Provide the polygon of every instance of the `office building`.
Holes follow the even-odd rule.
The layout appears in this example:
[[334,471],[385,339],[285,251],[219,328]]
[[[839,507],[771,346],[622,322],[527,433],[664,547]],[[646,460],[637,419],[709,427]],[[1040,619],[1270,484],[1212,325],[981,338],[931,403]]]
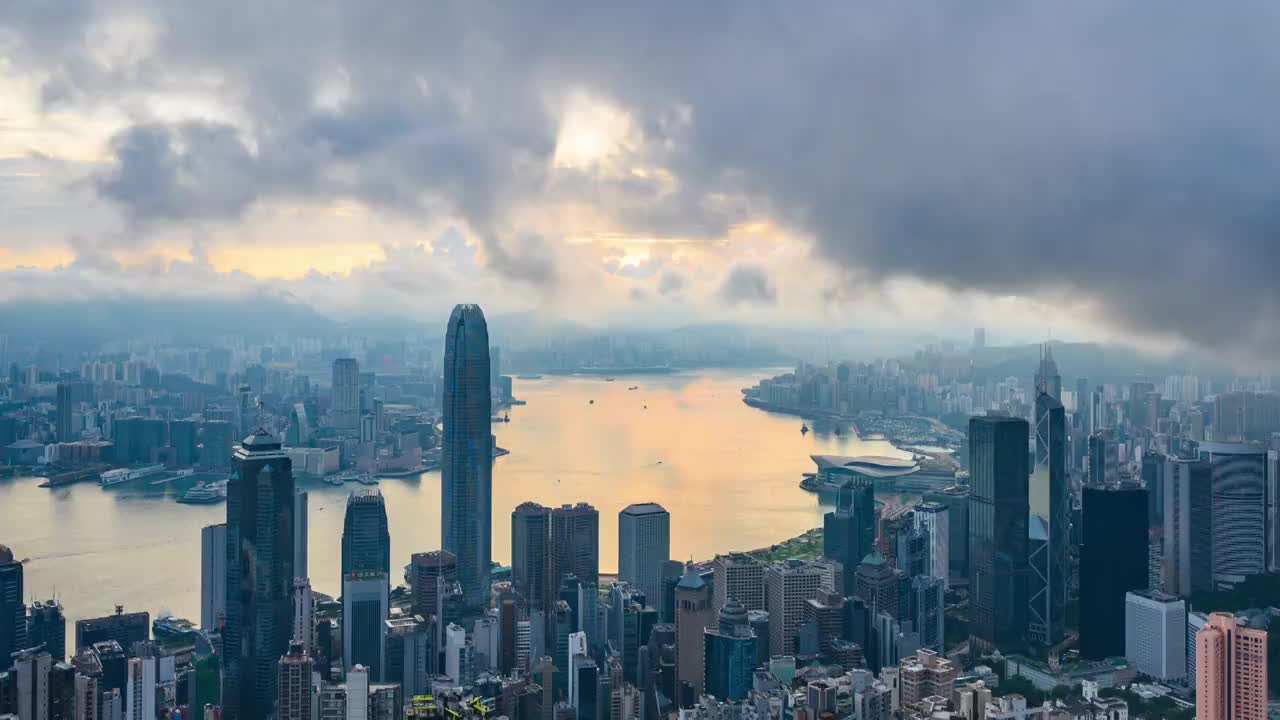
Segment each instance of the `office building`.
[[308,579],[304,577],[294,577],[291,596],[293,607],[291,641],[300,643],[304,652],[310,654],[313,648],[314,622],[314,597],[312,588]]
[[1231,587],[1248,577],[1266,572],[1267,508],[1266,485],[1267,449],[1263,444],[1245,443],[1204,442],[1198,446],[1199,458],[1210,463],[1212,482],[1212,576],[1215,587]]
[[389,616],[389,586],[387,574],[376,570],[355,570],[343,577],[342,607],[343,613],[343,668],[349,671],[358,665],[367,669],[369,677],[376,682],[383,681],[382,669],[386,652],[385,645],[385,623]]
[[469,304],[455,306],[448,323],[444,350],[443,435],[441,441],[442,547],[456,558],[457,574],[468,610],[477,613],[487,605],[490,587],[492,496],[492,456],[490,371],[488,334],[485,319],[479,306]]
[[226,616],[227,594],[226,590],[227,568],[227,525],[223,523],[203,527],[201,533],[201,628],[213,632],[220,632]]
[[1203,461],[1168,457],[1160,477],[1165,487],[1162,493],[1162,585],[1164,591],[1174,595],[1187,596],[1212,589],[1213,516],[1212,503],[1212,472],[1209,464]]
[[[1070,487],[1066,474],[1066,425],[1064,408],[1057,398],[1042,385],[1035,400],[1035,459],[1028,492],[1028,500],[1033,517],[1029,526],[1028,552],[1029,556],[1027,634],[1029,640],[1045,645],[1055,645],[1064,635],[1068,577],[1068,526],[1071,508]],[[1055,379],[1055,375],[1040,378],[1043,382],[1050,383]],[[1041,371],[1047,369],[1042,360]]]
[[156,703],[157,663],[155,657],[131,657],[127,663],[127,685],[125,694],[126,720],[156,720]]
[[457,567],[455,555],[447,551],[430,551],[422,553],[414,553],[411,557],[411,566],[412,608],[414,613],[426,617],[435,617],[440,620],[443,590],[457,582]]
[[1062,383],[1060,374],[1052,353],[1052,346],[1046,343],[1041,348],[1041,356],[1038,368],[1034,378],[1034,387],[1038,393],[1043,392],[1060,404],[1062,396]]
[[135,643],[148,641],[150,634],[150,616],[148,612],[125,613],[122,606],[117,606],[115,614],[103,617],[78,620],[75,624],[75,644],[77,649],[91,646],[103,641],[115,641],[123,648],[132,648]]
[[1164,493],[1166,485],[1163,477],[1168,458],[1159,452],[1149,450],[1143,453],[1141,467],[1142,485],[1148,492],[1148,588],[1155,590],[1163,590],[1163,569]]
[[969,503],[969,487],[956,485],[925,493],[923,497],[924,501],[938,503],[947,507],[948,540],[948,560],[950,568],[949,584],[966,583],[968,579]]
[[1242,626],[1230,613],[1211,613],[1205,625],[1196,635],[1196,720],[1265,720],[1267,716],[1267,631]]
[[49,720],[73,720],[75,713],[75,682],[76,670],[71,664],[64,662],[53,662],[50,668],[48,678],[48,712]]
[[1127,592],[1147,589],[1147,499],[1145,490],[1135,486],[1084,487],[1082,494],[1083,543],[1080,552],[1080,619],[1079,648],[1082,656],[1092,660],[1124,655],[1125,650],[1125,600]]
[[355,358],[339,358],[334,361],[332,368],[331,401],[330,406],[334,427],[344,430],[355,430],[359,427],[360,408],[359,365]]
[[1139,672],[1163,682],[1179,680],[1185,677],[1187,664],[1186,653],[1186,632],[1187,616],[1185,603],[1182,599],[1157,591],[1137,591],[1127,593],[1125,601],[1125,658]]
[[906,583],[900,584],[900,593],[905,592],[905,603],[899,598],[900,614],[905,604],[905,614],[899,618],[911,621],[918,640],[919,647],[933,650],[939,653],[944,652],[945,630],[945,588],[941,579],[929,576],[917,576],[907,579]]
[[386,682],[396,682],[401,685],[404,697],[411,698],[417,695],[430,693],[429,679],[436,669],[435,652],[432,624],[419,615],[406,615],[385,620],[386,648],[386,666],[383,673]]
[[271,714],[276,697],[277,662],[287,652],[293,627],[292,605],[294,481],[291,464],[278,439],[261,428],[244,439],[233,455],[237,471],[229,481],[226,514],[227,551],[226,616],[223,631],[224,655],[223,720],[262,720]]
[[512,511],[512,529],[511,533],[512,551],[512,576],[513,590],[527,609],[545,610],[549,607],[552,597],[552,589],[549,584],[551,579],[552,555],[550,547],[550,509],[535,502],[523,502]]
[[66,660],[66,619],[61,604],[56,600],[51,599],[46,601],[35,600],[30,607],[27,631],[28,635],[27,646],[31,648],[40,648],[51,655],[55,663],[60,663]]
[[233,462],[233,447],[235,435],[235,430],[233,424],[226,420],[211,420],[205,422],[201,429],[202,440],[199,452],[199,462],[202,467],[213,469],[222,469],[231,467]]
[[1089,443],[1089,468],[1088,479],[1093,484],[1114,484],[1120,482],[1120,469],[1119,446],[1112,431],[1108,429],[1103,429],[1090,436]]
[[858,565],[872,550],[875,540],[876,528],[874,484],[869,477],[851,477],[844,480],[837,492],[837,501],[834,509],[824,515],[823,556],[840,562],[844,571],[843,585],[847,588],[852,587],[854,574]]
[[26,612],[24,601],[23,566],[14,556],[13,552],[6,546],[0,544],[0,662],[27,647]]
[[1029,424],[1023,419],[995,416],[982,416],[969,419],[970,480],[969,544],[970,634],[971,654],[978,656],[999,649],[1005,652],[1015,651],[1025,645],[1027,618],[1028,527]]
[[925,573],[943,581],[945,587],[949,585],[950,569],[951,565],[949,547],[950,538],[949,507],[943,503],[926,501],[919,504],[913,509],[913,519],[917,528],[927,533],[928,544]]
[[631,504],[619,513],[618,569],[619,578],[643,592],[649,604],[657,607],[662,594],[662,570],[664,563],[670,560],[670,514],[658,503]]
[[23,649],[10,658],[12,663],[10,673],[12,685],[5,683],[6,689],[12,693],[9,698],[18,720],[49,720],[49,702],[50,698],[49,675],[53,664],[50,654],[29,649]]
[[584,502],[573,505],[565,505],[551,510],[552,585],[558,587],[565,577],[572,575],[581,583],[588,586],[597,586],[599,573],[599,517],[596,509]]
[[356,490],[349,495],[345,512],[341,548],[341,577],[345,578],[353,573],[371,571],[380,573],[390,578],[390,540],[385,502],[378,487]]
[[805,602],[817,596],[823,585],[823,569],[811,563],[795,559],[769,565],[765,573],[766,592],[769,621],[769,646],[771,655],[794,655],[796,651],[796,636],[805,617]]
[[304,491],[296,491],[294,497],[294,509],[293,548],[294,552],[293,569],[296,578],[309,578],[308,557],[308,533],[309,529],[308,516],[308,493]]
[[346,707],[345,720],[369,720],[369,696],[371,681],[367,668],[358,665],[346,671]]
[[747,611],[765,610],[765,563],[745,553],[733,553],[725,555],[719,555],[712,561],[713,575],[713,608],[718,614],[732,598]]
[[675,589],[676,617],[676,669],[677,685],[687,684],[693,688],[693,697],[701,696],[704,683],[704,632],[712,623],[711,590],[690,562]]
[[757,665],[757,643],[765,641],[756,637],[755,630],[750,626],[748,609],[731,595],[719,609],[717,627],[707,629],[704,636],[705,667],[704,672],[705,683],[704,692],[723,701],[742,701],[752,689],[754,671]]
[[301,643],[291,642],[289,652],[279,659],[277,680],[278,694],[275,715],[275,720],[311,720],[311,708],[312,660]]
[[74,681],[75,685],[74,720],[100,720],[99,708],[102,703],[102,695],[99,689],[98,675],[88,675],[77,672]]
[[197,421],[190,419],[176,420],[169,423],[170,445],[174,451],[174,463],[180,467],[191,467],[196,464],[198,456],[198,426]]
[[884,612],[896,618],[899,613],[899,579],[901,575],[894,567],[885,561],[878,551],[873,550],[856,568],[852,595],[863,600],[872,614]]

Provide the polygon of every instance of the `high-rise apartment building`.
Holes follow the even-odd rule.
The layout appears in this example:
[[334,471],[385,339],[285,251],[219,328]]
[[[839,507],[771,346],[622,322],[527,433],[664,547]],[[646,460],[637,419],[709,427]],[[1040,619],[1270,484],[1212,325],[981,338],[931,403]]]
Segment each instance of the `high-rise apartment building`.
[[1084,487],[1082,494],[1082,547],[1080,553],[1080,622],[1079,645],[1081,655],[1092,660],[1124,655],[1125,649],[1125,599],[1128,592],[1147,589],[1147,491],[1137,486]]
[[1125,657],[1138,672],[1165,682],[1184,678],[1186,671],[1186,605],[1182,599],[1157,591],[1136,591],[1127,593],[1125,601]]
[[[1064,635],[1068,577],[1068,546],[1070,541],[1068,527],[1071,507],[1070,486],[1066,473],[1066,428],[1065,411],[1050,385],[1056,377],[1056,365],[1051,376],[1043,379],[1035,403],[1035,463],[1032,470],[1027,498],[1033,517],[1028,544],[1028,639],[1047,645],[1056,644]],[[1060,394],[1060,378],[1056,379]],[[1047,355],[1048,362],[1052,363],[1051,355]],[[1043,361],[1040,370],[1046,370]]]
[[599,515],[597,510],[586,502],[554,508],[550,511],[551,531],[552,585],[557,588],[566,576],[573,575],[582,585],[593,586],[598,585],[599,567]]
[[631,504],[619,513],[618,569],[620,579],[630,584],[644,593],[648,604],[657,607],[661,596],[663,564],[670,559],[670,514],[658,503]]
[[1264,720],[1267,716],[1267,631],[1242,626],[1230,613],[1211,613],[1206,624],[1196,636],[1196,720]]
[[512,544],[512,577],[513,589],[527,609],[544,611],[549,607],[553,594],[550,586],[552,561],[550,542],[550,509],[535,502],[525,502],[516,507],[512,512],[511,540]]
[[127,664],[127,684],[125,694],[125,720],[156,720],[156,705],[157,661],[155,657],[131,657]]
[[353,430],[359,428],[360,408],[360,398],[359,365],[355,358],[339,358],[333,362],[332,373],[330,409],[335,427],[344,430]]
[[493,441],[491,433],[491,405],[489,343],[486,322],[479,305],[465,304],[454,307],[448,323],[444,350],[443,435],[441,443],[442,547],[456,557],[458,577],[468,609],[476,613],[486,605],[490,589]]
[[227,595],[227,525],[223,523],[203,527],[201,535],[201,628],[211,632],[220,632],[226,617]]
[[1024,419],[997,416],[972,417],[969,426],[970,477],[969,534],[970,644],[972,654],[979,655],[995,650],[1014,651],[1025,645],[1027,618],[1028,526],[1029,509],[1028,488],[1030,427]]
[[292,642],[286,654],[279,659],[277,680],[278,694],[275,715],[276,720],[311,720],[311,685],[313,664],[311,658],[300,642]]
[[[49,720],[49,702],[50,698],[49,675],[53,664],[50,655],[42,651],[23,649],[10,658],[11,664],[12,681],[16,688],[11,700],[19,720]],[[9,685],[6,690],[13,688]]]
[[926,501],[919,504],[913,509],[913,518],[917,528],[924,530],[927,534],[928,544],[926,564],[926,574],[941,579],[945,586],[949,585],[950,569],[950,516],[948,506],[942,503]]
[[224,647],[230,650],[224,655],[223,720],[262,720],[270,715],[277,695],[276,684],[278,659],[287,652],[293,627],[292,613],[294,480],[291,463],[279,440],[261,428],[244,439],[233,455],[237,470],[229,482],[226,521],[227,546],[226,569],[227,608],[223,634]]
[[948,699],[952,697],[958,669],[952,662],[934,651],[922,649],[912,655],[901,658],[898,667],[900,701],[901,707],[913,707],[928,697],[937,696]]

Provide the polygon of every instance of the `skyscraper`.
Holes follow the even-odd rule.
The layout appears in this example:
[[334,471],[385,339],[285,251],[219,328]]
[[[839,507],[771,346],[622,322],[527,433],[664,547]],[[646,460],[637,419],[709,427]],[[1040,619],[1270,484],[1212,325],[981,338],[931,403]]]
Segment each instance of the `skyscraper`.
[[704,632],[712,623],[711,594],[710,589],[691,563],[686,566],[685,573],[675,588],[676,616],[676,678],[678,687],[687,684],[693,689],[693,697],[698,698],[702,693],[704,682],[705,647]]
[[0,663],[5,663],[14,653],[26,648],[26,609],[23,599],[23,568],[21,563],[15,559],[12,551],[6,546],[0,544]]
[[376,570],[354,570],[343,576],[342,608],[343,612],[343,668],[348,671],[357,666],[363,666],[368,669],[370,679],[376,682],[383,681],[382,669],[385,657],[385,623],[389,616],[389,585],[386,573]]
[[294,497],[294,535],[293,545],[294,551],[293,570],[295,577],[309,578],[308,557],[308,493],[304,491],[296,491]]
[[535,502],[524,502],[512,510],[511,552],[513,589],[527,609],[547,611],[552,595],[550,581],[552,558],[550,547],[550,509]]
[[1043,392],[1047,394],[1054,400],[1060,403],[1061,399],[1062,383],[1060,373],[1052,355],[1052,346],[1047,343],[1041,346],[1041,359],[1034,380],[1035,387],[1038,393]]
[[413,596],[412,603],[413,612],[424,617],[435,617],[438,629],[445,627],[440,618],[439,606],[442,587],[452,586],[457,580],[457,567],[455,555],[446,551],[431,551],[423,553],[414,553],[411,557],[411,583]]
[[345,513],[341,549],[341,575],[344,579],[353,572],[378,571],[390,578],[390,541],[385,501],[377,487],[354,491],[349,495]]
[[1147,507],[1146,490],[1135,486],[1089,487],[1082,489],[1082,543],[1080,554],[1080,622],[1079,645],[1081,655],[1092,660],[1124,655],[1124,641],[1125,597],[1128,592],[1147,589],[1147,536],[1146,525]]
[[278,689],[278,697],[275,716],[276,720],[311,720],[311,690],[312,660],[300,642],[292,642],[286,654],[279,659],[277,683]]
[[1183,596],[1212,589],[1212,474],[1209,464],[1203,461],[1177,458],[1169,458],[1160,479],[1165,486],[1162,496],[1163,509],[1162,516],[1162,585],[1165,592]]
[[1241,582],[1247,577],[1264,573],[1267,569],[1266,554],[1267,525],[1266,488],[1267,452],[1265,445],[1253,443],[1239,443],[1205,442],[1198,445],[1199,458],[1210,463],[1212,482],[1212,575],[1215,586],[1231,585]]
[[1089,468],[1088,477],[1090,482],[1094,484],[1112,484],[1120,481],[1119,471],[1120,465],[1118,444],[1111,430],[1104,429],[1097,432],[1089,438]]
[[949,544],[951,536],[949,524],[949,510],[947,505],[936,502],[922,502],[914,508],[913,517],[917,527],[924,529],[927,533],[929,546],[926,573],[943,581],[945,589],[949,584],[950,560]]
[[55,598],[45,601],[37,600],[30,606],[27,647],[39,647],[51,655],[55,664],[66,660],[66,620],[62,605]]
[[551,510],[551,545],[553,561],[552,585],[557,586],[567,575],[574,575],[581,584],[592,586],[598,585],[599,567],[599,518],[597,510],[587,503],[578,503],[574,505],[565,505]]
[[844,576],[844,587],[852,589],[854,574],[859,563],[872,551],[876,533],[875,516],[874,484],[868,477],[846,478],[837,493],[837,501],[834,509],[824,515],[823,555],[842,564]]
[[12,658],[5,658],[6,663],[12,661],[12,679],[17,690],[11,702],[15,701],[18,720],[49,720],[49,675],[52,665],[52,660],[48,653],[23,648]]
[[476,613],[486,605],[490,588],[493,442],[491,432],[491,408],[489,342],[486,322],[480,307],[471,303],[454,307],[447,326],[444,355],[443,420],[441,478],[442,546],[457,558],[458,578],[469,610]]
[[1004,651],[1018,650],[1025,642],[1027,617],[1029,426],[1024,419],[997,416],[972,417],[969,424],[970,484],[969,542],[970,634],[971,654],[978,655],[997,649]]
[[[745,553],[733,553],[726,555],[718,555],[713,561],[713,609],[718,613],[726,606],[731,598],[743,607],[746,612],[765,609],[765,563]],[[761,642],[767,642],[762,637]]]
[[[1056,379],[1060,388],[1060,381],[1054,368],[1049,368],[1054,374],[1047,378],[1041,376],[1042,385],[1035,401],[1035,460],[1028,493],[1030,509],[1035,518],[1030,529],[1036,537],[1029,539],[1028,638],[1045,645],[1055,645],[1064,635],[1068,574],[1068,526],[1071,507],[1070,487],[1066,474],[1066,426],[1063,406],[1049,385]],[[1047,370],[1043,361],[1041,371]]]
[[705,692],[723,701],[739,701],[745,699],[753,684],[753,675],[756,665],[756,643],[764,641],[757,638],[749,622],[747,609],[733,597],[729,597],[718,611],[718,628],[706,630],[705,637]]
[[1207,624],[1196,634],[1196,720],[1264,720],[1267,716],[1267,631],[1241,626],[1230,613],[1210,613]]
[[331,401],[331,410],[334,426],[344,430],[353,430],[359,427],[360,409],[359,365],[355,358],[339,358],[334,361],[332,368]]
[[156,719],[156,681],[157,662],[155,657],[130,657],[127,664],[126,709],[125,720],[152,720]]
[[1125,657],[1138,672],[1165,681],[1183,679],[1186,672],[1186,639],[1187,615],[1185,602],[1181,599],[1158,591],[1136,591],[1127,593],[1125,601]]
[[227,599],[227,560],[228,556],[227,533],[227,525],[223,523],[203,527],[201,535],[201,628],[213,632],[220,631],[226,617]]
[[950,568],[950,576],[951,580],[967,580],[969,555],[968,547],[969,535],[969,486],[951,486],[937,491],[926,493],[923,499],[928,502],[935,502],[945,505],[948,509],[947,513],[948,533],[948,557]]
[[648,604],[656,607],[661,597],[663,564],[670,559],[670,514],[658,503],[631,504],[619,513],[618,569],[620,579],[629,583],[644,593]]
[[796,653],[796,635],[804,619],[806,601],[817,596],[823,581],[823,569],[801,560],[788,560],[768,567],[765,572],[767,600],[769,611],[769,646],[771,655],[787,655]]
[[223,635],[226,652],[223,695],[225,720],[261,720],[271,714],[277,694],[276,684],[278,659],[287,652],[292,630],[292,613],[294,480],[289,456],[282,450],[280,441],[262,428],[245,438],[234,454],[236,472],[229,482],[227,508],[227,614]]

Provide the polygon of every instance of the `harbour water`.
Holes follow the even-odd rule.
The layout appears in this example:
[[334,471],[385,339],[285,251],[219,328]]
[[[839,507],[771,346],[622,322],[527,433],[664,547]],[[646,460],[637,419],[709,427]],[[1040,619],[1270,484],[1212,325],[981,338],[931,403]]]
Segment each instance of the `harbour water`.
[[[511,423],[494,423],[498,444],[512,453],[495,461],[493,515],[495,561],[510,561],[510,510],[527,499],[550,505],[586,501],[600,511],[600,565],[606,573],[617,568],[617,513],[630,502],[656,501],[672,512],[672,557],[706,559],[719,552],[765,547],[821,524],[819,499],[797,487],[802,473],[814,469],[809,454],[902,455],[884,440],[861,440],[851,432],[800,432],[801,418],[763,412],[743,405],[740,390],[775,372],[708,370],[664,375],[623,376],[610,383],[602,377],[562,376],[516,381],[516,394],[528,404],[510,408]],[[199,618],[200,527],[225,520],[225,505],[176,504],[185,484],[156,484],[144,479],[110,488],[81,484],[52,490],[38,487],[39,478],[0,479],[0,542],[25,559],[26,599],[58,596],[70,620],[109,613],[114,606]],[[411,553],[440,547],[439,474],[434,472],[410,479],[383,479],[379,484],[387,501],[394,567],[406,565]],[[310,493],[309,572],[316,590],[336,595],[346,494],[360,486],[335,487],[316,481],[299,485]]]

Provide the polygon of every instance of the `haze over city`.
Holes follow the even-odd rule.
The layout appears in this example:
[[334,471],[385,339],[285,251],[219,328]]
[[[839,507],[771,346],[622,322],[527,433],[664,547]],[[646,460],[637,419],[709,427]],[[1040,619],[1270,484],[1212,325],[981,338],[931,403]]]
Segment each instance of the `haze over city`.
[[0,0],[0,720],[1259,720],[1280,717],[1280,536],[1280,241],[1278,5],[1259,2],[883,3],[655,2]]

